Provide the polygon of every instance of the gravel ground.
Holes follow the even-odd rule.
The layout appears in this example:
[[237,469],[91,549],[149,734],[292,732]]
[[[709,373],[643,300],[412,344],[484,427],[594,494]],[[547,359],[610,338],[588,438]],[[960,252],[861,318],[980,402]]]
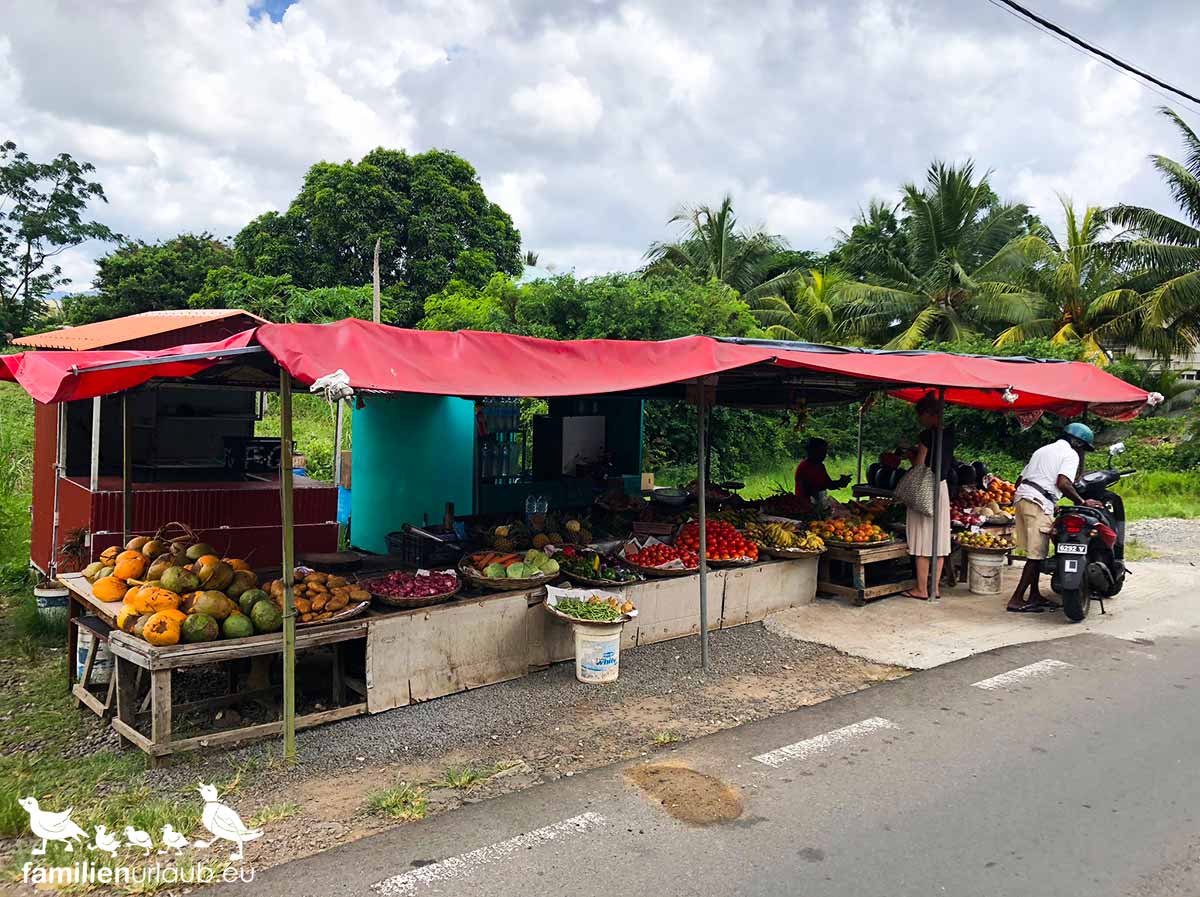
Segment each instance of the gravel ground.
[[240,782],[229,798],[247,816],[266,806],[292,802],[300,805],[294,817],[272,823],[253,853],[256,867],[275,864],[372,833],[392,823],[364,811],[366,796],[398,782],[432,783],[450,767],[505,768],[505,772],[466,792],[426,784],[430,814],[623,759],[662,750],[679,741],[798,708],[904,675],[904,670],[844,655],[825,647],[768,633],[759,623],[710,634],[712,669],[706,676],[698,671],[698,638],[679,639],[622,653],[619,681],[606,686],[586,686],[574,680],[574,663],[562,663],[523,678],[371,716],[360,717],[298,733],[299,764],[290,767],[279,761],[280,741],[270,740],[235,751],[199,752],[151,774],[158,787],[190,788],[197,780],[228,782],[235,773]]
[[1200,558],[1200,519],[1163,518],[1132,521],[1127,527],[1127,538],[1135,540],[1145,548],[1150,550],[1155,558],[1180,562],[1186,562],[1195,565]]

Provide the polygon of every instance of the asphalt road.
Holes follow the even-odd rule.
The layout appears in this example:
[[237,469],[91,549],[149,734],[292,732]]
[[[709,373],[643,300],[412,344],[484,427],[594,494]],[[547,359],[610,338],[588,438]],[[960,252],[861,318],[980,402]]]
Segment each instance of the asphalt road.
[[[737,819],[704,827],[677,821],[626,776],[640,764],[621,764],[479,804],[259,873],[252,883],[218,890],[262,897],[316,895],[470,895],[474,897],[736,895],[927,897],[931,895],[1200,895],[1200,671],[1196,639],[1176,638],[1144,643],[1088,635],[999,650],[657,753],[641,762],[684,764],[734,788],[745,806]],[[685,809],[705,810],[699,793]]]

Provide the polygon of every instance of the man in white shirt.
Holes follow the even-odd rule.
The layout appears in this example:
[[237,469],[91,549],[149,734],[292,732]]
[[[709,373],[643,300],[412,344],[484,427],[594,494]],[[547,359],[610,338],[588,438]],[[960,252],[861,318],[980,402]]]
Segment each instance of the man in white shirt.
[[1073,485],[1083,453],[1094,448],[1094,435],[1091,429],[1082,423],[1070,423],[1061,438],[1035,451],[1018,479],[1015,494],[1015,546],[1025,551],[1026,561],[1019,583],[1007,606],[1008,612],[1039,613],[1048,608],[1058,608],[1058,604],[1044,597],[1038,587],[1041,563],[1048,555],[1053,519],[1058,501],[1065,495],[1078,505],[1101,506],[1094,500],[1084,501]]

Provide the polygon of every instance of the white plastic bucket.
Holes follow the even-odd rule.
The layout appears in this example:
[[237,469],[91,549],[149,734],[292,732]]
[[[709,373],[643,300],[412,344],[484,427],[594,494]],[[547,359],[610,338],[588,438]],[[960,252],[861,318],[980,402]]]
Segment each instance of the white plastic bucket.
[[1002,569],[1005,563],[1005,555],[1000,553],[988,554],[977,552],[968,552],[968,587],[971,594],[994,596],[1002,593]]
[[573,624],[575,640],[576,676],[578,681],[590,684],[611,682],[617,680],[619,673],[619,657],[621,633],[623,624],[603,625]]
[[[89,684],[96,685],[108,684],[112,675],[113,661],[106,642],[100,642],[93,662]],[[82,680],[88,653],[94,637],[90,631],[80,627],[79,631],[76,658],[76,681]]]
[[38,616],[47,621],[56,620],[62,620],[66,618],[69,593],[67,589],[55,584],[48,584],[35,587],[34,594]]

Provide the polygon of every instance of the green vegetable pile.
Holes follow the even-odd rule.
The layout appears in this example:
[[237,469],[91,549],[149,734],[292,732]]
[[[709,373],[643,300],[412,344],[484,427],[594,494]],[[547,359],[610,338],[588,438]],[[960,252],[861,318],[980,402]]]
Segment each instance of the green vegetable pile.
[[616,622],[621,619],[622,613],[607,602],[593,602],[572,598],[561,599],[554,605],[556,610],[565,615],[578,619],[599,622]]

